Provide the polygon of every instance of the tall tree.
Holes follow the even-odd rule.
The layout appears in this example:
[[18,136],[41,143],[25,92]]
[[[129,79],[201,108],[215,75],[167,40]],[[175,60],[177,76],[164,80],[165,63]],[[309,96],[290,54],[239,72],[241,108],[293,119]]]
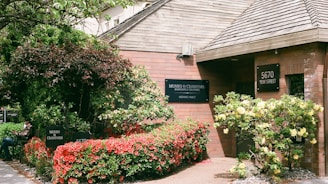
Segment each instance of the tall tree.
[[24,42],[25,37],[32,34],[34,28],[38,25],[52,25],[61,28],[70,27],[77,23],[84,18],[93,17],[97,17],[104,9],[119,6],[125,7],[134,3],[134,0],[0,0],[0,49],[1,59],[8,62],[10,61],[11,53]]

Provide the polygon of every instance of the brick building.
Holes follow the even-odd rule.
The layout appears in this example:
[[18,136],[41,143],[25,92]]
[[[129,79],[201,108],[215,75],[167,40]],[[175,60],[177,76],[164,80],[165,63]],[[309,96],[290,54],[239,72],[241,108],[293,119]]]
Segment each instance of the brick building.
[[[225,94],[230,91],[248,94],[261,99],[278,98],[284,94],[304,93],[304,97],[324,106],[327,106],[327,91],[328,37],[328,1],[320,0],[295,0],[291,1],[263,0],[237,0],[232,3],[227,0],[197,0],[193,1],[183,0],[160,0],[99,37],[115,43],[121,48],[121,55],[131,60],[133,64],[145,66],[152,78],[165,93],[165,83],[166,79],[183,80],[209,80],[209,97],[208,102],[171,102],[170,105],[174,107],[176,115],[181,119],[189,117],[196,120],[209,122],[213,123],[213,97],[217,94]],[[328,131],[325,124],[325,115],[328,109],[325,107],[325,112],[319,115],[320,119],[318,130],[318,145],[307,149],[303,164],[321,176],[328,175],[327,162],[325,156]],[[224,135],[221,130],[212,128],[210,135],[211,142],[207,145],[210,157],[236,156],[241,147],[236,145],[238,141],[233,134]],[[266,88],[259,84],[258,72],[263,69],[268,69],[279,73],[274,88]],[[300,82],[305,86],[301,89],[295,89],[294,85],[295,81]],[[112,40],[108,34],[117,35],[118,39]]]

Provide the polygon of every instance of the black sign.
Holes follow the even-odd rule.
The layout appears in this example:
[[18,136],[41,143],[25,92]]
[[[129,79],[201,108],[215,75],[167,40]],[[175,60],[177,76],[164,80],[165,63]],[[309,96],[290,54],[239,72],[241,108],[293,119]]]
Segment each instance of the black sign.
[[18,120],[18,112],[16,111],[8,110],[8,112],[7,110],[5,114],[6,118],[6,122],[17,122]]
[[90,133],[88,132],[78,132],[74,134],[73,137],[73,141],[79,142],[83,142],[87,140],[88,139],[90,139]]
[[64,136],[64,130],[62,126],[51,126],[46,128],[46,146],[55,149],[57,146],[62,145],[65,143]]
[[257,91],[262,92],[275,91],[279,91],[280,87],[279,89],[280,68],[280,65],[278,64],[273,64],[269,65],[257,66]]
[[209,100],[209,81],[207,80],[180,80],[166,79],[165,82],[165,94],[169,97],[168,101],[171,102],[200,102],[207,103]]

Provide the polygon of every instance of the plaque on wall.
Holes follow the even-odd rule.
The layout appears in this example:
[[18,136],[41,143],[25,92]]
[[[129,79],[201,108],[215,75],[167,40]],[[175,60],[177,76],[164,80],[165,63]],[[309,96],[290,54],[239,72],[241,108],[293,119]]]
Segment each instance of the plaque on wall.
[[209,100],[209,81],[207,80],[182,80],[166,79],[165,82],[165,95],[169,96],[168,101],[171,102],[190,102],[203,103],[207,103]]
[[278,64],[269,64],[271,65],[267,65],[257,66],[257,91],[260,92],[268,92],[279,91],[280,87],[279,85],[280,71],[280,65]]

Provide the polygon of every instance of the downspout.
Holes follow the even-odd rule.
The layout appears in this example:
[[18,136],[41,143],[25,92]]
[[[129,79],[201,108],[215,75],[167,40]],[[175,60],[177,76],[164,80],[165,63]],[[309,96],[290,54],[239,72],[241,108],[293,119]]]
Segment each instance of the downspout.
[[324,108],[324,145],[325,153],[324,151],[325,161],[325,176],[328,176],[328,160],[327,156],[328,152],[328,116],[328,93],[327,86],[328,88],[327,79],[328,60],[328,45],[326,45],[325,52],[324,64],[323,75],[323,92],[324,100],[323,104]]

